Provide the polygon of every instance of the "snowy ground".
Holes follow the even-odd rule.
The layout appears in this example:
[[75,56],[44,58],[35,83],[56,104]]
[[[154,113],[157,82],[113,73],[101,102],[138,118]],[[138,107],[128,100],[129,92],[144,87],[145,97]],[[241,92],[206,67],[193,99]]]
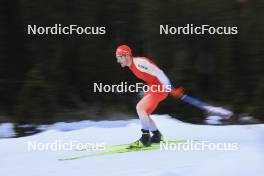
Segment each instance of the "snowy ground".
[[[72,123],[59,123],[52,125],[39,127],[48,130],[44,132],[31,136],[19,138],[4,139],[0,139],[0,175],[5,176],[56,176],[60,175],[67,176],[80,175],[99,176],[103,175],[112,176],[140,175],[149,176],[168,176],[172,175],[183,176],[192,175],[205,176],[217,175],[226,176],[246,176],[250,175],[257,176],[262,176],[264,172],[264,125],[252,125],[216,126],[196,125],[184,123],[173,119],[167,116],[161,116],[155,115],[154,119],[167,140],[188,139],[207,141],[214,143],[238,143],[238,150],[234,151],[212,151],[208,150],[202,151],[163,151],[157,150],[126,153],[121,154],[91,157],[69,161],[60,161],[57,159],[66,157],[84,155],[95,151],[67,151],[63,150],[57,151],[28,151],[28,142],[51,143],[55,141],[59,141],[65,143],[72,141],[77,141],[83,143],[105,143],[106,145],[128,143],[137,139],[140,135],[140,126],[138,120],[118,121],[107,121],[95,122],[87,121]],[[9,130],[10,125],[6,127]]]

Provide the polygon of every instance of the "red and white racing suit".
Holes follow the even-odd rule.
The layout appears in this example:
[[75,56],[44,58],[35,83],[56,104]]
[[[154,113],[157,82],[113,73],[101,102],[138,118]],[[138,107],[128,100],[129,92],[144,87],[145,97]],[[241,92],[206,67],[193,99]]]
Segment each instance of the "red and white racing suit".
[[[149,115],[156,109],[159,103],[167,97],[169,92],[168,89],[165,90],[164,88],[172,88],[169,80],[162,70],[153,62],[147,58],[143,57],[133,57],[131,64],[129,68],[133,72],[135,76],[142,80],[149,86],[149,91],[145,92],[144,96],[138,103],[136,108],[142,125],[142,129],[154,131],[158,129],[157,128],[154,122],[150,117]],[[150,88],[152,87],[153,89]],[[158,88],[156,89],[153,88]]]

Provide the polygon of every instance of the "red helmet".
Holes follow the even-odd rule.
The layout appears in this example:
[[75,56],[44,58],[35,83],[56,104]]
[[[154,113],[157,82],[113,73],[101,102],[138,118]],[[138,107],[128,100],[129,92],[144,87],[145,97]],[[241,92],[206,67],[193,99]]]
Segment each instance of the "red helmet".
[[129,46],[125,45],[122,45],[118,46],[118,47],[116,51],[116,56],[117,56],[132,55],[132,51]]

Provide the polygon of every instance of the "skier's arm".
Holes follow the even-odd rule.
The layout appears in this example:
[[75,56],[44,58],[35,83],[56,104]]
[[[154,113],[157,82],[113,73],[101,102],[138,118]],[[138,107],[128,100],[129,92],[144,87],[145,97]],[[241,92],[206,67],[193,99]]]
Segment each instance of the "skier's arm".
[[172,88],[173,88],[171,83],[169,79],[166,75],[162,70],[155,66],[153,68],[153,74],[165,87],[168,92],[170,92]]
[[155,68],[158,68],[154,70],[154,72],[156,76],[162,84],[166,86],[166,91],[170,92],[170,95],[176,98],[178,98],[182,96],[184,92],[184,89],[182,87],[178,87],[174,88],[173,87],[170,81],[166,75],[162,70],[157,67]]
[[136,62],[136,66],[140,71],[148,73],[156,77],[165,87],[166,91],[170,92],[170,95],[176,98],[178,98],[182,96],[184,92],[184,89],[181,87],[173,88],[173,87],[169,79],[163,71],[155,65],[148,61],[149,60],[143,59],[138,59],[134,62]]
[[172,88],[172,85],[169,79],[166,75],[162,70],[152,63],[145,59],[138,59],[134,62],[136,62],[136,66],[140,71],[145,72],[151,75],[156,77],[160,82],[161,83],[165,86],[166,90],[166,91],[170,92]]

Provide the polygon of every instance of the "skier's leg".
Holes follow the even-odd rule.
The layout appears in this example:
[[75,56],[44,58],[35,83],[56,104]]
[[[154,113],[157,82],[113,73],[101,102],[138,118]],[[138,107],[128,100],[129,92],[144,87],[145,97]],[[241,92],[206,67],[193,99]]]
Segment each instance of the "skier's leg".
[[149,94],[147,95],[145,95],[138,103],[136,107],[137,112],[142,126],[141,132],[142,130],[142,135],[140,139],[131,144],[130,147],[136,147],[149,146],[151,143],[151,139],[149,131],[150,129],[150,120],[149,116],[147,112],[147,109],[150,107],[151,103],[151,95]]
[[[165,99],[167,97],[167,94],[165,94],[166,96],[156,96],[156,95],[151,93],[147,93],[138,103],[136,107],[138,115],[140,119],[142,126],[142,137],[138,140],[130,145],[130,147],[139,147],[143,145],[144,146],[148,146],[151,144],[152,138],[150,137],[149,130],[151,130],[154,135],[153,136],[155,135],[155,132],[159,132],[156,126],[156,125],[149,115],[155,110],[161,100]],[[159,138],[159,142],[162,138],[162,137],[160,134]]]
[[153,94],[156,96],[153,96],[156,102],[156,103],[147,110],[147,112],[149,116],[150,126],[150,130],[153,134],[153,136],[151,138],[151,143],[158,143],[163,140],[164,140],[162,135],[158,129],[154,121],[150,116],[150,115],[157,107],[160,102],[165,99],[168,95],[167,93],[160,93],[156,94]]
[[136,107],[137,112],[142,126],[142,129],[147,130],[151,130],[149,129],[150,127],[150,123],[149,116],[147,112],[147,109],[150,107],[151,103],[151,94],[148,94],[144,96],[138,103]]
[[156,125],[154,121],[150,116],[157,107],[161,101],[165,99],[166,98],[168,94],[166,93],[150,93],[151,97],[150,98],[150,103],[151,101],[149,108],[148,106],[147,113],[149,118],[149,122],[150,126],[149,125],[150,131],[156,131],[158,130]]
[[139,102],[137,105],[136,109],[142,125],[142,128],[146,130],[156,131],[157,129],[157,127],[155,123],[150,116],[150,115],[157,107],[160,101],[161,101],[167,97],[167,93],[156,94],[152,93],[147,93]]
[[151,113],[152,115],[152,113],[157,107],[159,103],[159,102],[158,98],[154,95],[152,94],[148,94],[151,95],[149,99],[150,102],[148,107],[147,107],[146,111],[148,115],[149,123],[149,130],[151,131],[155,131],[157,130],[157,126],[154,121],[150,116]]
[[150,116],[149,118],[149,122],[150,124],[149,129],[150,131],[154,131],[158,130],[157,126],[154,121]]

